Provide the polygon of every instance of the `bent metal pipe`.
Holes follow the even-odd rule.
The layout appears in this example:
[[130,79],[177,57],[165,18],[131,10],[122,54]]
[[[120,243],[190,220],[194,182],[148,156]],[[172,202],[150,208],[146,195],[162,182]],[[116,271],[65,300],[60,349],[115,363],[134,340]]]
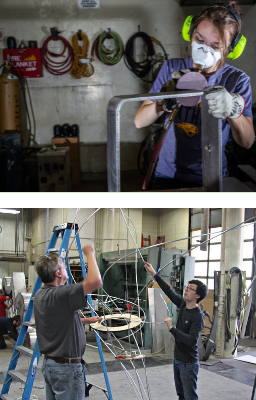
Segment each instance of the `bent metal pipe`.
[[184,90],[180,92],[175,91],[162,93],[148,94],[150,93],[143,94],[116,96],[110,99],[107,109],[107,158],[108,180],[108,192],[121,192],[120,177],[120,141],[121,137],[120,126],[120,111],[123,104],[127,102],[134,101],[154,100],[172,98],[178,99],[184,97],[190,97],[201,96],[202,100],[201,106],[202,118],[202,153],[203,175],[203,186],[206,191],[223,191],[222,166],[222,143],[221,139],[222,133],[221,120],[215,118],[208,113],[208,104],[202,90]]

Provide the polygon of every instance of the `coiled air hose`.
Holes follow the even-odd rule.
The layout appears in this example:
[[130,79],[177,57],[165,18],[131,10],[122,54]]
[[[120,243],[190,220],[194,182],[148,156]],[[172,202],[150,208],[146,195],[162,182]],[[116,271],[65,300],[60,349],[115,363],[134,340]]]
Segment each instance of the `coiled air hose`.
[[[143,32],[137,32],[128,40],[124,54],[124,60],[127,67],[130,70],[139,78],[148,83],[152,83],[153,82],[144,78],[150,71],[155,61],[151,62],[156,58],[153,43],[154,41],[158,45],[160,45],[163,50],[166,59],[167,61],[167,55],[162,45],[159,41]],[[143,61],[137,62],[135,59],[134,45],[137,38],[141,38],[143,40],[146,47],[146,57]]]
[[74,61],[71,69],[70,72],[71,77],[76,79],[80,79],[84,77],[88,77],[92,76],[94,72],[94,68],[92,64],[88,62],[89,63],[84,63],[80,60],[85,59],[86,59],[88,47],[89,47],[89,41],[87,35],[82,32],[78,32],[82,39],[83,43],[82,49],[79,45],[78,40],[80,39],[76,33],[72,38],[72,45],[74,52],[75,56],[74,57]]
[[[124,52],[124,49],[123,44],[119,36],[119,35],[114,32],[110,32],[108,33],[104,31],[96,38],[94,42],[92,47],[91,54],[93,57],[94,52],[99,60],[103,62],[104,64],[109,65],[113,65],[118,63],[121,59]],[[105,40],[110,38],[114,39],[114,49],[108,49],[104,44]]]
[[[48,47],[49,42],[52,41],[52,36],[49,36],[44,42],[41,51],[41,57],[42,63],[48,72],[54,75],[63,75],[68,72],[69,72],[72,66],[74,59],[74,55],[73,50],[70,44],[63,36],[57,35],[56,38],[63,43],[63,49],[61,53],[57,54],[49,50]],[[62,58],[66,58],[62,61],[55,61],[51,58]],[[67,50],[67,55],[64,54]]]

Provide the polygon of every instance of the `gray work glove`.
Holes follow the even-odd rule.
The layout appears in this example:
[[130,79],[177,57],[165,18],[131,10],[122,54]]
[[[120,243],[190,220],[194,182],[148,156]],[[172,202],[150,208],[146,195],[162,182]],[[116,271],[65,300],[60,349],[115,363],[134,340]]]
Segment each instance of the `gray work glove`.
[[[191,70],[189,69],[183,69],[179,71],[173,71],[172,74],[172,78],[163,85],[160,91],[162,92],[166,92],[175,91],[176,89],[176,85],[181,76],[187,73],[191,72]],[[176,99],[171,98],[169,99],[161,99],[157,100],[159,106],[162,106],[163,110],[167,112],[171,113],[175,107],[177,102]]]
[[232,119],[239,118],[243,111],[244,110],[245,102],[244,98],[240,95],[235,93],[230,94],[224,87],[220,86],[209,86],[204,88],[204,93],[207,93],[205,97],[208,102],[209,110],[208,109],[209,114],[212,114],[215,118],[224,119],[228,117]]

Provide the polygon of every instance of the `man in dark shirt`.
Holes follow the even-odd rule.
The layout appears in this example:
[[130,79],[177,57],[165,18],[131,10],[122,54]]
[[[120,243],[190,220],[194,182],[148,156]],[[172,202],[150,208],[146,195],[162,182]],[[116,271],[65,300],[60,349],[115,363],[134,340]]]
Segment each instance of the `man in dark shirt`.
[[199,371],[199,362],[198,341],[200,334],[204,327],[204,316],[201,310],[198,306],[198,303],[205,298],[208,292],[207,286],[199,280],[191,280],[185,288],[184,297],[177,295],[170,287],[155,271],[151,264],[145,262],[145,268],[154,278],[164,292],[179,309],[179,314],[176,327],[173,327],[172,318],[166,317],[165,321],[170,332],[175,338],[175,344],[173,365],[176,390],[179,400],[198,400],[197,391],[197,378]]
[[[84,362],[82,359],[86,344],[86,339],[83,325],[84,321],[79,316],[78,310],[86,306],[88,294],[98,289],[102,284],[101,276],[99,271],[94,252],[94,248],[91,244],[87,244],[82,249],[87,258],[88,267],[86,278],[77,284],[66,285],[68,278],[67,268],[58,253],[52,253],[38,258],[35,264],[36,271],[44,284],[44,286],[36,292],[34,299],[34,311],[39,351],[44,355],[44,359],[42,367],[42,372],[45,379],[46,396],[47,400],[57,400],[55,399],[68,400],[73,399],[80,400],[84,400],[85,387],[83,370],[82,365]],[[90,322],[100,322],[102,318],[95,316],[90,318]]]
[[21,316],[17,315],[11,318],[0,318],[0,349],[4,349],[6,348],[6,344],[3,335],[8,334],[10,335],[12,339],[16,341],[18,336],[15,328],[21,325],[20,317]]

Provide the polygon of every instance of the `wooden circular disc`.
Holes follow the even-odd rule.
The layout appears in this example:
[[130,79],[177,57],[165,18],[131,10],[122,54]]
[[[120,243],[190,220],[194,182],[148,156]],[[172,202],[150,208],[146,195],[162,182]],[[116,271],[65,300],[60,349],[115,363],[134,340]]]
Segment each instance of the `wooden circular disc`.
[[[99,331],[108,332],[116,332],[123,331],[134,328],[140,325],[142,321],[140,317],[127,313],[125,314],[113,314],[105,315],[102,320],[103,321],[90,324],[91,328]],[[104,326],[101,324],[110,319],[122,319],[127,321],[126,325],[115,327],[110,327]]]
[[[176,89],[190,90],[201,90],[208,85],[206,78],[201,74],[197,72],[191,72],[184,74],[178,81],[176,87]],[[200,103],[201,101],[201,96],[193,96],[189,97],[181,97],[177,98],[178,101],[181,105],[189,107],[190,106],[195,106],[195,105]]]

